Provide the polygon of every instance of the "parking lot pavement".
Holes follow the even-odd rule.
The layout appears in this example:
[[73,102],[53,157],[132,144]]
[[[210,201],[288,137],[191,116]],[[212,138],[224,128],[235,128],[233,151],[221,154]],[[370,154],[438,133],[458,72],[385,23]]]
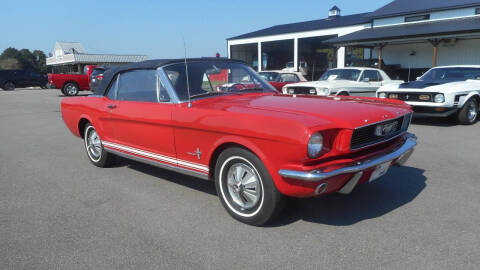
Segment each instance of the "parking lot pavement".
[[103,169],[92,166],[87,159],[81,140],[73,136],[64,125],[59,110],[62,96],[58,90],[0,91],[0,269],[261,269],[478,269],[480,262],[480,142],[480,122],[473,126],[458,126],[444,120],[424,119],[415,120],[410,130],[419,137],[419,146],[405,167],[392,168],[387,175],[373,183],[361,186],[349,195],[333,195],[315,199],[291,199],[278,221],[270,226],[261,228],[244,225],[232,219],[222,207],[216,195],[213,183],[177,174],[127,160],[120,160],[116,167]]

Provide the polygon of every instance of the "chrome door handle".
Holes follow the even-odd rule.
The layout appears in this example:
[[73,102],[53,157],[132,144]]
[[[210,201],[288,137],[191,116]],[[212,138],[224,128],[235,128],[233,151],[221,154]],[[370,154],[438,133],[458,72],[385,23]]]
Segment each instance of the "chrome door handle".
[[117,105],[113,104],[109,104],[106,106],[110,109],[113,109],[117,107]]

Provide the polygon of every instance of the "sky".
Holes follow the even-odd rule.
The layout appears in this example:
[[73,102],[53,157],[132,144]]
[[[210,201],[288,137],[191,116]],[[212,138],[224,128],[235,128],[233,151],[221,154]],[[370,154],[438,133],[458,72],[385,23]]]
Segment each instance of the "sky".
[[184,57],[183,40],[187,43],[187,57],[213,56],[218,52],[225,57],[227,52],[227,38],[275,25],[326,18],[329,10],[335,4],[342,10],[342,15],[346,15],[372,11],[392,1],[388,0],[361,1],[355,0],[295,0],[285,1],[255,0],[230,1],[210,0],[163,0],[151,1],[143,0],[127,1],[121,0],[113,1],[107,0],[99,1],[83,0],[79,1],[19,0],[0,0],[0,52],[9,47],[20,49],[26,48],[32,50],[39,49],[46,53],[53,52],[55,41],[80,41],[88,53],[133,54],[145,54],[151,59]]

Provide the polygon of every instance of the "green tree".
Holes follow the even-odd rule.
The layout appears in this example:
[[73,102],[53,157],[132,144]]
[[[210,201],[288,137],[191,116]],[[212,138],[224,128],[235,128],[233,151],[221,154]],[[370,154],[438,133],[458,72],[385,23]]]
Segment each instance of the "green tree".
[[21,69],[34,70],[42,73],[46,73],[47,69],[46,64],[46,55],[42,51],[38,50],[34,50],[33,53],[27,49],[18,50],[14,48],[10,47],[5,49],[0,56],[0,69]]

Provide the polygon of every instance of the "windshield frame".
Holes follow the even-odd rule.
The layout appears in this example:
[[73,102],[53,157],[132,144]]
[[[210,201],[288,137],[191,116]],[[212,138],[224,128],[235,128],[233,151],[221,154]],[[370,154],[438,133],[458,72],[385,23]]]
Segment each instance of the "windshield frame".
[[[206,60],[204,61],[188,61],[187,65],[195,63],[208,63],[242,65],[249,74],[247,75],[253,76],[261,85],[265,86],[265,89],[252,89],[247,88],[243,90],[233,91],[218,92],[218,94],[208,94],[208,92],[204,93],[207,95],[197,95],[197,97],[190,95],[190,99],[183,100],[179,98],[176,90],[168,76],[166,68],[170,66],[177,65],[184,65],[184,63],[173,63],[156,68],[161,81],[167,90],[167,91],[171,98],[172,102],[177,104],[184,103],[201,99],[211,98],[220,96],[229,95],[240,95],[243,93],[252,93],[252,90],[261,93],[261,92],[268,93],[279,93],[269,82],[265,80],[261,77],[250,67],[242,62],[227,61],[223,62],[219,61],[210,61]],[[254,83],[255,87],[258,84]]]

